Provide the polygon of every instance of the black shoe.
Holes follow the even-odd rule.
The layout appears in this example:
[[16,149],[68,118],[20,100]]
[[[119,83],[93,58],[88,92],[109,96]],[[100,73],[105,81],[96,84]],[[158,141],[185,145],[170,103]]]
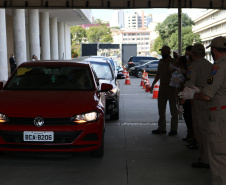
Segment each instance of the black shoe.
[[153,130],[152,133],[155,134],[165,134],[166,132],[167,131],[162,131],[158,129],[157,130]]
[[173,136],[177,135],[177,131],[171,130],[168,134],[169,136]]
[[197,163],[192,163],[192,167],[197,168],[205,168],[209,169],[211,167],[209,166],[211,165],[200,162],[195,162]]

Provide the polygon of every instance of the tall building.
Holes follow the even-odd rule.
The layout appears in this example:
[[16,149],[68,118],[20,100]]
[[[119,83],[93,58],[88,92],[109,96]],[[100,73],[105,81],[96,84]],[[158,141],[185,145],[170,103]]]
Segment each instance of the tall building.
[[125,13],[125,29],[131,29],[135,30],[147,28],[147,18],[144,11],[142,10],[137,10],[137,11],[130,13]]
[[[204,12],[201,16],[194,20],[195,24],[195,25],[192,30],[193,30],[193,33],[197,33],[200,34],[201,39],[205,47],[208,46],[213,38],[219,36],[226,36],[226,10],[211,9]],[[207,59],[212,62],[213,62],[210,51],[210,49],[207,49],[206,52],[206,59]]]
[[124,14],[123,10],[117,10],[113,12],[110,22],[110,27],[115,27],[124,28]]

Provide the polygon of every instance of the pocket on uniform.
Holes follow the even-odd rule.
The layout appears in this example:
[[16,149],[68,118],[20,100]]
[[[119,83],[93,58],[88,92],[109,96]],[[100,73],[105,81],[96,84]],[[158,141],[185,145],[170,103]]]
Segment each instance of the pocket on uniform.
[[219,155],[226,155],[226,143],[225,136],[223,141],[215,142],[210,142],[210,146],[213,153]]
[[218,135],[219,132],[217,131],[219,130],[217,120],[217,111],[209,111],[209,119],[208,128],[209,132],[208,133],[212,135],[212,134],[214,135]]

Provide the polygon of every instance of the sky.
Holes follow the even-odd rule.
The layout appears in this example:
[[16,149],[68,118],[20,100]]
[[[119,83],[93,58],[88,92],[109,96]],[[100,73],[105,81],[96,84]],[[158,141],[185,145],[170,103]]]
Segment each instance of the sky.
[[[178,13],[178,10],[176,9],[142,9],[145,11],[146,15],[152,14],[153,18],[153,22],[163,22],[165,18],[169,15],[174,13]],[[95,20],[96,19],[100,19],[104,21],[110,21],[112,14],[115,10],[109,9],[92,9],[92,14]],[[189,17],[193,18],[191,19],[193,20],[203,13],[206,10],[204,9],[182,9],[182,13],[187,13]],[[131,12],[133,12],[137,9],[123,9],[124,11],[124,13]]]

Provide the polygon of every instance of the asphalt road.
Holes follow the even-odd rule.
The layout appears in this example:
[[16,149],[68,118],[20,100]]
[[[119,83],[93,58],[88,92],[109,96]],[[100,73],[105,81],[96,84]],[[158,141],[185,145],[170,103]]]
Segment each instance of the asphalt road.
[[[211,185],[210,169],[193,169],[190,164],[198,160],[198,150],[190,150],[186,148],[182,138],[186,133],[186,128],[182,119],[179,124],[178,135],[173,137],[168,136],[167,134],[159,136],[153,135],[150,131],[157,128],[158,113],[157,110],[157,100],[152,98],[151,94],[145,92],[140,86],[140,80],[135,77],[131,77],[131,85],[125,85],[124,80],[120,80],[120,87],[121,91],[120,100],[120,119],[117,121],[111,121],[107,118],[105,137],[105,154],[103,158],[92,158],[87,153],[75,154],[54,154],[46,153],[42,154],[26,153],[7,153],[0,156],[0,185]],[[167,107],[167,128],[169,128],[169,124],[170,117],[169,110]]]

